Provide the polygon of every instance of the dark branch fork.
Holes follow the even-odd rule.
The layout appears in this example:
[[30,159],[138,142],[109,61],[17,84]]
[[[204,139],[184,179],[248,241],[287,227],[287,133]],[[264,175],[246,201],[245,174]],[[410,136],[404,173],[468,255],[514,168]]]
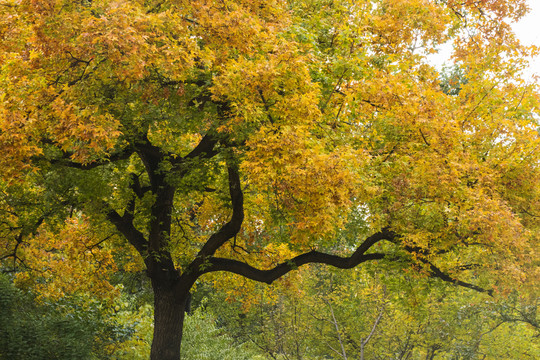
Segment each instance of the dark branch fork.
[[[166,275],[179,285],[178,291],[188,291],[198,278],[205,273],[224,271],[234,273],[253,280],[270,284],[291,271],[310,263],[320,263],[343,269],[350,269],[364,262],[389,258],[385,253],[366,253],[378,242],[386,240],[399,246],[399,235],[388,229],[384,229],[366,238],[351,256],[345,257],[315,251],[311,251],[297,256],[266,270],[258,269],[242,261],[213,256],[217,250],[239,233],[244,219],[244,203],[238,166],[230,159],[227,164],[228,178],[232,209],[231,219],[216,232],[210,236],[195,258],[181,275],[177,270],[166,243],[168,238],[162,234],[170,234],[172,208],[175,188],[168,184],[163,173],[159,171],[159,164],[166,159],[170,161],[175,172],[180,176],[184,176],[190,169],[184,166],[189,160],[198,158],[207,159],[214,157],[220,151],[215,149],[220,140],[214,133],[208,132],[191,152],[183,157],[175,157],[152,144],[145,136],[132,146],[113,154],[107,160],[86,164],[82,164],[69,160],[71,154],[65,153],[57,162],[69,167],[87,170],[118,160],[127,159],[135,153],[140,157],[150,178],[150,187],[142,187],[137,176],[133,174],[131,185],[134,195],[140,198],[150,189],[157,197],[152,209],[152,223],[147,237],[134,226],[134,218],[135,199],[129,201],[122,216],[107,204],[103,203],[107,217],[144,258],[150,277]],[[472,284],[456,279],[445,273],[424,257],[420,256],[420,261],[427,265],[431,276],[460,286],[491,295],[492,291],[484,289]],[[407,252],[416,253],[415,249],[404,247]]]
[[[269,284],[293,270],[310,263],[320,263],[343,269],[350,269],[364,262],[388,258],[386,254],[380,253],[366,253],[377,243],[384,240],[399,245],[399,235],[388,229],[383,229],[365,239],[351,256],[345,257],[315,251],[311,251],[297,256],[268,270],[261,270],[239,260],[214,257],[215,252],[223,245],[239,233],[244,218],[243,199],[239,170],[236,164],[228,164],[228,170],[229,190],[233,209],[231,219],[216,232],[210,236],[193,261],[179,278],[180,282],[189,287],[202,275],[209,272],[224,271],[234,273],[253,280]],[[421,261],[429,266],[430,276],[470,289],[491,294],[491,290],[483,289],[475,285],[456,279],[445,273],[429,261],[420,257]],[[206,135],[195,149],[175,164],[180,164],[187,159],[199,156],[206,157],[211,157],[216,154],[215,147],[217,140],[210,135]],[[169,271],[176,271],[171,259],[167,259]],[[407,252],[414,253],[417,249],[404,247]],[[124,219],[124,224],[128,219]]]
[[237,165],[229,163],[228,166],[229,189],[233,210],[230,221],[223,225],[218,231],[211,235],[207,241],[203,246],[191,264],[187,268],[182,277],[186,279],[187,283],[194,283],[198,277],[204,273],[204,269],[208,264],[209,260],[220,247],[239,233],[244,217],[243,193],[241,189],[241,185],[239,171]]
[[438,278],[444,281],[466,288],[474,290],[478,292],[486,293],[491,296],[493,295],[493,289],[485,289],[473,284],[469,283],[456,279],[445,273],[433,264],[426,260],[420,260],[429,266],[430,274],[433,277]]

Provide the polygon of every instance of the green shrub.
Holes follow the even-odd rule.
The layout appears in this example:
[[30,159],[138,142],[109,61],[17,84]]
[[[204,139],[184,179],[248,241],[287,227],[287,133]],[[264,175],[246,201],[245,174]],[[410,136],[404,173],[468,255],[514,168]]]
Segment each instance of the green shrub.
[[182,359],[189,360],[220,360],[224,359],[233,360],[251,360],[256,357],[254,349],[250,348],[248,343],[237,344],[233,338],[227,334],[223,328],[217,327],[215,318],[210,314],[204,311],[202,307],[198,307],[191,315],[187,315],[184,325],[184,335],[182,343]]
[[0,274],[0,359],[11,360],[46,360],[55,359],[62,360],[91,359],[93,339],[94,335],[91,327],[82,319],[62,313],[50,305],[37,305],[32,296],[15,288],[7,276]]

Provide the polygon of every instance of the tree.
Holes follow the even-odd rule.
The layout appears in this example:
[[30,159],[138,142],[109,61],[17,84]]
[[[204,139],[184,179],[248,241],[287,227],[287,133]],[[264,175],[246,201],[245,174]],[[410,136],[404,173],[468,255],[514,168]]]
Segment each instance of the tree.
[[318,265],[305,266],[294,275],[301,275],[292,282],[280,282],[274,287],[257,286],[254,293],[235,294],[226,301],[227,295],[222,291],[214,291],[207,306],[215,308],[226,331],[242,341],[251,342],[267,354],[267,359],[361,359],[363,353],[365,358],[374,359],[478,358],[495,359],[536,359],[539,355],[537,299],[529,300],[514,293],[507,297],[495,297],[461,288],[430,278],[420,278],[405,271],[393,268],[392,263],[369,263],[346,272]]
[[[115,249],[125,240],[132,249],[116,253],[126,262],[134,250],[151,281],[154,297],[154,332],[151,359],[179,359],[185,306],[191,289],[204,274],[228,272],[269,284],[306,263],[321,263],[345,269],[370,261],[405,263],[417,271],[478,291],[490,292],[533,283],[538,240],[539,178],[539,139],[534,111],[538,106],[537,86],[522,80],[521,72],[536,49],[521,47],[508,25],[526,12],[524,0],[440,1],[431,0],[291,1],[124,1],[4,0],[0,7],[0,138],[3,198],[5,254],[1,258],[18,266],[27,264],[26,256],[59,232],[75,243],[80,225],[84,234],[108,234],[85,246],[76,259],[87,258],[94,248]],[[465,80],[457,91],[447,92],[426,56],[449,39],[454,43],[454,60]],[[52,200],[52,204],[26,201],[25,193]],[[32,266],[39,271],[53,270],[43,263]],[[352,224],[363,231],[347,231]]]

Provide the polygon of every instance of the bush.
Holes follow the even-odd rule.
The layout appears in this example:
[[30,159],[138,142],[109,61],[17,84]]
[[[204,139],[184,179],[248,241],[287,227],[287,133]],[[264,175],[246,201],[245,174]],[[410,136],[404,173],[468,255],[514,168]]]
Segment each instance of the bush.
[[84,321],[75,317],[63,314],[50,305],[37,305],[32,296],[15,288],[7,276],[0,274],[0,359],[20,360],[37,360],[64,359],[68,360],[87,359],[91,358],[93,339],[94,335],[91,327]]
[[217,327],[215,318],[210,314],[204,311],[203,307],[199,307],[192,314],[187,316],[184,325],[184,335],[182,343],[182,358],[188,360],[220,360],[224,359],[233,360],[251,360],[255,358],[255,352],[247,343],[237,344],[233,338],[226,333],[223,328]]

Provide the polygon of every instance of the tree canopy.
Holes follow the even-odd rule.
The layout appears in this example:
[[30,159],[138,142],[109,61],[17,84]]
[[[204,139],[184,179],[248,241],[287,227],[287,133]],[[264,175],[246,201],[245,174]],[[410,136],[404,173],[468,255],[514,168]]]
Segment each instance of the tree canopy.
[[[215,282],[234,287],[224,271],[267,284],[310,262],[348,269],[369,261],[389,262],[401,271],[410,271],[492,295],[518,289],[534,295],[538,270],[540,198],[540,144],[538,112],[538,84],[523,75],[529,59],[539,49],[520,45],[510,25],[527,12],[524,0],[310,0],[288,1],[262,0],[127,1],[1,0],[0,11],[0,135],[2,270],[15,271],[18,283],[36,286],[46,295],[57,296],[82,288],[97,295],[114,293],[109,279],[117,272],[145,270],[153,285],[155,322],[152,359],[179,359],[185,305],[190,291],[200,277],[212,276]],[[454,71],[442,76],[428,58],[447,42],[452,42]]]

